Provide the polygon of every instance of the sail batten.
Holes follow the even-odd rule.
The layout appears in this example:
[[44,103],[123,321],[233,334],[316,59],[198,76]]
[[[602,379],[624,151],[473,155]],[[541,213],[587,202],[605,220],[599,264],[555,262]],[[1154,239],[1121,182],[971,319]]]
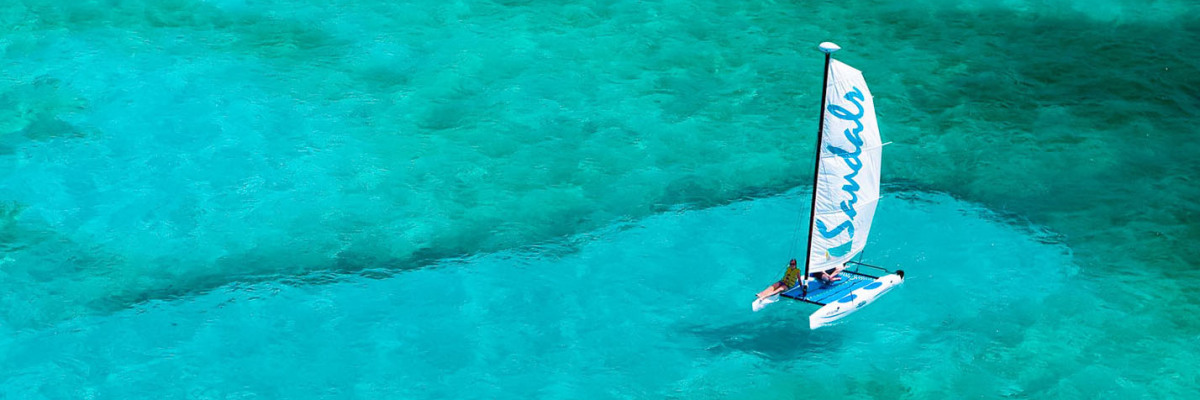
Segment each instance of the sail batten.
[[810,227],[809,270],[816,271],[840,265],[852,259],[866,244],[879,195],[880,170],[882,147],[872,97],[861,72],[837,60],[831,60],[827,80],[820,144],[812,223]]
[[[872,199],[874,200],[861,201],[855,205],[856,211],[861,212],[865,211],[869,207],[874,207],[879,199]],[[829,215],[841,215],[845,212],[840,209],[835,209],[822,212],[818,210],[817,214],[818,216]]]
[[[883,145],[871,147],[863,146],[861,150],[865,152],[868,151],[877,151],[882,149]],[[826,155],[823,151],[821,158],[823,159],[834,158],[839,158],[839,156],[831,153]]]

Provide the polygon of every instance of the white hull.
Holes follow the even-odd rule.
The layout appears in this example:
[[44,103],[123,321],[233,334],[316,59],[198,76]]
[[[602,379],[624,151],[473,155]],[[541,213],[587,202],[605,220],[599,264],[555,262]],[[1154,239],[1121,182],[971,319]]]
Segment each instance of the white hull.
[[825,305],[810,315],[810,329],[815,329],[829,325],[847,316],[871,303],[895,287],[903,283],[903,278],[897,274],[890,274],[879,278],[869,285],[857,289],[839,299]]
[[755,300],[752,304],[752,311],[757,312],[768,305],[774,303],[778,301],[781,296],[777,294],[771,296]]

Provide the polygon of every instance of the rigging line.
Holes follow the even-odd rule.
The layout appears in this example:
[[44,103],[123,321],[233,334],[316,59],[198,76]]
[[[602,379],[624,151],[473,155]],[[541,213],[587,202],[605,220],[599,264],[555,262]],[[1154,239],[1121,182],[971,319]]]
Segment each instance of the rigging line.
[[796,249],[798,242],[799,234],[803,227],[802,225],[805,215],[804,211],[802,210],[797,212],[796,223],[794,224],[794,228],[792,232],[792,237],[789,243],[790,243],[789,253],[788,256],[789,260],[795,258]]
[[[863,247],[860,251],[858,255],[858,260],[856,264],[857,265],[861,265],[862,265],[862,261],[865,256],[865,252],[866,246],[865,243]],[[857,272],[858,268],[856,265],[856,267],[855,272],[856,270]]]

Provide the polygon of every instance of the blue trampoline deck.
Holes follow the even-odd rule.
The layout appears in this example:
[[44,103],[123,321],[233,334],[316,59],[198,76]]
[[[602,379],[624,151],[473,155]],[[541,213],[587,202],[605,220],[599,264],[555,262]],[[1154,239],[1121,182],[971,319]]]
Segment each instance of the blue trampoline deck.
[[803,285],[799,285],[781,294],[781,296],[820,305],[824,305],[843,297],[854,290],[872,283],[877,277],[850,271],[843,271],[837,275],[843,278],[836,282],[829,284],[817,280],[810,282],[806,296],[804,290]]

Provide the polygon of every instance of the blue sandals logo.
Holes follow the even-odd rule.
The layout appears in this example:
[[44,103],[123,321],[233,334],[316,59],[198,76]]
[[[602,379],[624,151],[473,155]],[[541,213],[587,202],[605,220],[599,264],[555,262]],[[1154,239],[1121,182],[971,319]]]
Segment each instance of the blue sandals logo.
[[853,244],[854,230],[853,221],[856,215],[857,211],[854,207],[858,200],[857,193],[861,186],[854,180],[863,165],[859,157],[862,152],[863,139],[859,136],[864,127],[860,120],[863,116],[865,111],[861,102],[866,99],[859,88],[855,87],[844,95],[844,99],[856,106],[857,111],[853,112],[839,105],[829,105],[826,110],[838,119],[855,122],[855,127],[844,131],[845,138],[855,147],[851,152],[828,144],[826,150],[832,154],[841,158],[852,171],[844,177],[846,184],[842,186],[842,190],[849,195],[850,199],[840,203],[840,208],[846,217],[845,221],[830,229],[820,220],[816,221],[817,230],[823,237],[831,239],[839,235],[845,230],[848,234],[848,240],[843,244],[827,249],[828,254],[835,257],[843,256],[851,250]]

